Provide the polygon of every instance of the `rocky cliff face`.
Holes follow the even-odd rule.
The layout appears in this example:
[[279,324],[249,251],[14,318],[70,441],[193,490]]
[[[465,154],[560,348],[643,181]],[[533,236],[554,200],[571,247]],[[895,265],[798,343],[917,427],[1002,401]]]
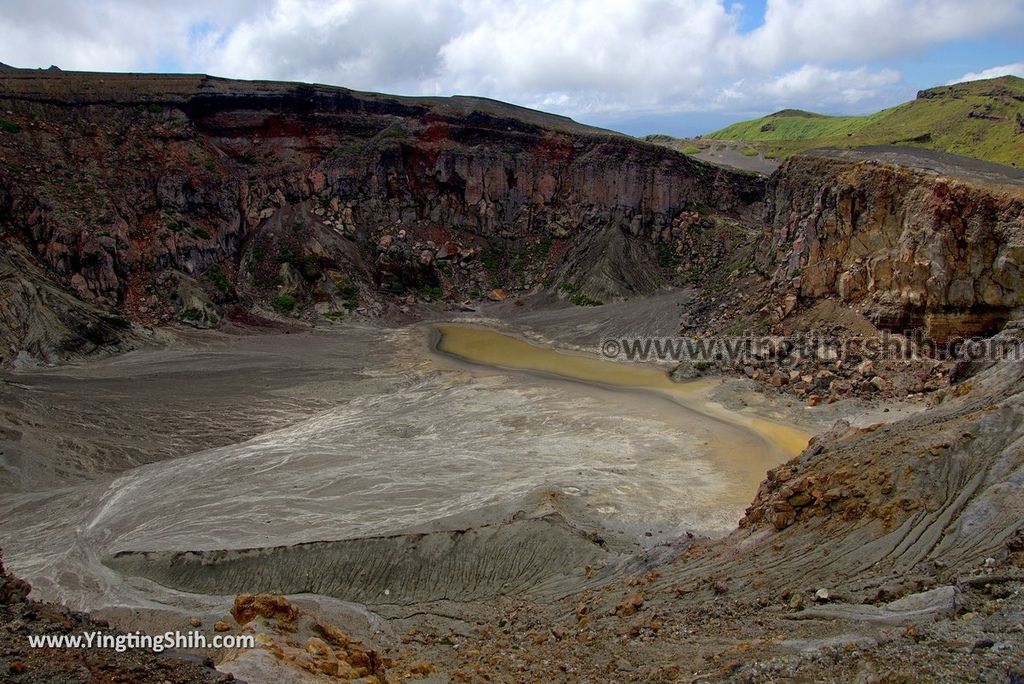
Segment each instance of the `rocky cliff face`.
[[736,249],[757,239],[755,267],[769,278],[777,314],[788,315],[802,300],[835,299],[863,311],[884,329],[921,328],[934,337],[995,330],[1020,305],[1024,192],[1019,183],[1001,188],[888,164],[811,156],[790,159],[767,183],[757,177],[709,167],[681,154],[558,117],[482,99],[398,98],[316,86],[230,81],[199,76],[151,76],[5,70],[0,77],[0,314],[0,364],[18,358],[56,362],[98,349],[117,350],[132,345],[133,324],[155,325],[175,320],[205,328],[248,314],[309,319],[386,315],[418,299],[481,299],[497,288],[510,292],[549,287],[583,304],[647,293],[662,285],[747,272]]
[[802,300],[834,298],[867,314],[879,327],[900,330],[919,328],[938,340],[953,334],[989,333],[999,328],[1024,300],[1021,277],[1024,266],[1024,185],[1011,181],[1006,185],[960,180],[923,171],[870,162],[809,156],[791,159],[768,181],[765,215],[767,243],[757,256],[757,267],[769,276],[783,314],[787,314]]
[[[706,166],[677,153],[557,117],[490,101],[465,98],[395,98],[324,87],[227,81],[198,76],[146,76],[10,70],[0,75],[0,238],[8,245],[0,291],[5,311],[0,357],[8,360],[22,348],[45,360],[60,360],[67,352],[112,344],[105,331],[132,322],[155,324],[176,319],[199,326],[215,326],[235,308],[291,315],[341,317],[356,309],[373,316],[411,296],[459,299],[485,296],[491,289],[565,285],[565,291],[603,300],[649,291],[685,271],[694,220],[680,218],[701,210],[707,229],[746,223],[758,212],[763,180]],[[11,319],[53,319],[60,324],[27,334]],[[69,331],[83,319],[95,342]]]

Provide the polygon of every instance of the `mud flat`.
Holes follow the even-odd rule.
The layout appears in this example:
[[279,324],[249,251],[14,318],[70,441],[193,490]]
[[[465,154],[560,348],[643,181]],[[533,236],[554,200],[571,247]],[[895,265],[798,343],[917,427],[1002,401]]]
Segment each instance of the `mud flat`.
[[[430,339],[430,328],[361,329],[237,339],[209,338],[193,349],[141,351],[97,364],[20,374],[7,410],[21,430],[19,463],[34,463],[30,478],[10,464],[22,487],[3,496],[0,528],[10,565],[35,583],[40,594],[82,608],[187,604],[196,595],[218,596],[246,591],[311,593],[375,605],[442,600],[478,600],[509,593],[561,594],[581,582],[584,566],[627,556],[689,532],[718,536],[731,531],[766,470],[799,452],[808,436],[796,428],[723,407],[708,398],[713,382],[676,385],[661,370],[538,346],[486,328],[445,324]],[[203,450],[203,440],[213,441],[219,411],[231,416],[247,403],[254,406],[240,440]],[[58,468],[72,437],[83,471],[96,462],[108,469],[90,480]],[[16,418],[49,398],[57,398],[63,422],[44,413],[36,428]],[[147,444],[148,429],[164,411],[171,440]],[[109,407],[87,398],[106,395]],[[203,398],[217,411],[201,411]]]
[[[209,594],[264,592],[317,594],[386,608],[423,602],[488,600],[500,595],[551,597],[566,593],[584,582],[584,568],[696,529],[707,535],[729,531],[767,469],[799,452],[808,435],[791,427],[731,411],[706,399],[713,381],[678,385],[659,369],[559,351],[485,328],[450,324],[438,326],[437,350],[455,359],[457,386],[477,388],[465,397],[454,387],[436,387],[437,405],[418,392],[412,410],[427,411],[432,420],[445,419],[448,446],[434,450],[442,429],[411,422],[392,396],[393,416],[402,415],[399,447],[388,446],[397,434],[375,410],[361,411],[370,421],[328,412],[317,419],[315,444],[292,429],[273,438],[273,444],[288,442],[292,468],[324,475],[327,461],[304,465],[299,454],[325,450],[327,460],[345,460],[348,450],[339,448],[355,420],[369,440],[359,446],[369,457],[366,468],[384,470],[367,488],[344,485],[367,476],[356,473],[335,478],[328,490],[355,516],[346,523],[317,504],[295,502],[289,518],[305,513],[317,520],[316,533],[327,539],[294,544],[310,532],[275,536],[281,545],[227,549],[190,547],[181,538],[178,550],[169,550],[170,528],[155,536],[125,531],[133,547],[104,557],[106,566],[126,575],[146,578],[176,590]],[[196,500],[192,487],[176,488],[175,499]],[[193,539],[211,539],[211,530],[194,530]],[[248,450],[245,461],[261,460],[259,453]],[[213,457],[219,462],[233,457],[221,451]],[[280,487],[260,497],[264,501],[278,495]]]

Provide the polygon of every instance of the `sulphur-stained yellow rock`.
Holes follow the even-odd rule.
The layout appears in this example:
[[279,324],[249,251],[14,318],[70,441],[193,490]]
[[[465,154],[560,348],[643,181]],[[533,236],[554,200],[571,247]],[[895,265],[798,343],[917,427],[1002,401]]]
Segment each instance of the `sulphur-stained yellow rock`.
[[244,594],[236,597],[230,613],[239,625],[244,625],[256,617],[262,617],[290,622],[296,619],[299,614],[298,609],[281,596],[269,594],[254,595],[250,594]]
[[306,641],[305,650],[311,654],[318,656],[333,656],[333,650],[321,639],[317,637],[311,637]]

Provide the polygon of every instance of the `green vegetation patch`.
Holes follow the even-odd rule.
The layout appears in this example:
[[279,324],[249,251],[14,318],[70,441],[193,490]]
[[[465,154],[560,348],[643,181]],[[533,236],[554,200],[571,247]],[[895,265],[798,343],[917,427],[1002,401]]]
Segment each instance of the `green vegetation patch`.
[[434,285],[425,285],[420,288],[419,293],[422,298],[436,300],[441,300],[443,297],[443,290],[440,286]]
[[499,270],[500,266],[498,255],[494,252],[490,250],[483,250],[480,255],[480,260],[485,269],[494,275]]
[[166,221],[166,227],[173,232],[181,232],[189,228],[186,222],[179,220],[175,218],[168,218]]
[[394,140],[399,141],[407,139],[407,132],[403,127],[397,124],[393,124],[379,133],[378,137],[382,140]]
[[215,264],[209,268],[206,274],[211,283],[219,290],[226,295],[230,290],[230,284],[225,274],[219,265]]
[[321,271],[320,261],[315,255],[304,255],[301,259],[298,265],[301,273],[304,278],[310,281],[316,280],[320,277]]
[[551,236],[544,236],[532,249],[532,257],[535,261],[542,262],[546,261],[550,253],[553,242]]
[[339,294],[344,300],[354,301],[358,300],[359,294],[358,288],[348,279],[343,279],[337,283],[337,290]]
[[570,302],[577,306],[601,306],[604,302],[591,298],[584,293],[576,286],[567,282],[563,282],[560,286],[560,290],[566,293]]
[[272,308],[280,314],[287,315],[291,314],[296,309],[296,299],[291,293],[281,293],[271,301]]
[[1024,132],[1018,132],[1018,115],[1024,117],[1024,79],[1007,76],[999,78],[969,82],[922,91],[916,99],[876,113],[862,116],[830,116],[796,110],[785,110],[757,119],[737,123],[705,136],[711,140],[749,142],[743,153],[750,149],[767,157],[782,158],[818,147],[850,148],[874,145],[898,145],[941,150],[1003,164],[1024,167]]
[[286,246],[279,248],[277,259],[279,263],[286,263],[290,265],[308,281],[314,281],[320,278],[323,272],[322,261],[319,256],[310,254],[301,254]]
[[0,118],[0,132],[9,133],[17,133],[21,131],[21,127],[18,123],[8,120]]
[[656,246],[657,259],[660,266],[666,268],[674,268],[680,264],[682,259],[671,243],[665,242],[659,242]]

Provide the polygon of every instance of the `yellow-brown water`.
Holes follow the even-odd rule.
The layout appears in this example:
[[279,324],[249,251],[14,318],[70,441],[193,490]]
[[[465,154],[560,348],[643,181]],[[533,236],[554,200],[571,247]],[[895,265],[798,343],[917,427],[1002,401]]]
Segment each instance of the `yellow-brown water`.
[[676,404],[676,418],[692,428],[694,423],[701,424],[710,431],[709,447],[721,467],[729,472],[731,479],[739,486],[734,489],[735,501],[748,502],[768,469],[798,454],[808,443],[809,435],[798,428],[746,413],[731,410],[708,399],[710,391],[718,381],[712,379],[683,383],[673,382],[664,370],[651,365],[618,362],[532,344],[521,339],[489,329],[462,325],[440,325],[438,350],[472,363],[496,368],[539,373],[602,386],[655,394]]

